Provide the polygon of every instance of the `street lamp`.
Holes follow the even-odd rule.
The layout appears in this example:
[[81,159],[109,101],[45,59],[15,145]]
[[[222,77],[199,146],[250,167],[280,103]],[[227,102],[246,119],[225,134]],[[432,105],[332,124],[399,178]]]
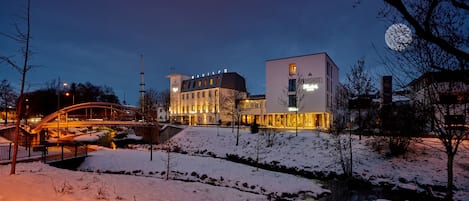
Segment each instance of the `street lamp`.
[[60,82],[60,77],[59,80],[57,90],[57,99],[58,97],[57,104],[57,138],[60,138],[60,102],[61,88],[65,88],[64,89],[68,86],[68,83],[64,82]]

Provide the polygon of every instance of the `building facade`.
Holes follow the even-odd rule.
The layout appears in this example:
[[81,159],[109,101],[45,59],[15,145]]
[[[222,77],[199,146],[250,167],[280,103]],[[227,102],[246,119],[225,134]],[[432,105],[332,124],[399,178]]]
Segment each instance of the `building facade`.
[[229,72],[225,71],[217,73],[209,73],[191,77],[179,74],[173,74],[168,76],[170,79],[170,103],[169,114],[171,122],[191,125],[222,124],[228,124],[233,122],[236,115],[240,114],[240,110],[237,106],[240,100],[246,98],[246,93],[245,79],[237,73]]
[[414,80],[409,84],[411,92],[410,91],[410,96],[413,101],[417,101],[422,106],[429,107],[434,113],[430,127],[432,130],[440,128],[440,129],[444,126],[458,125],[466,128],[466,131],[469,127],[469,70],[460,70],[456,71],[432,72],[425,73],[415,80]]
[[190,77],[178,74],[169,75],[171,95],[169,114],[171,122],[193,125],[208,124],[217,124],[220,120],[222,124],[235,123],[239,117],[241,124],[251,124],[255,122],[263,127],[317,129],[329,129],[333,119],[335,94],[339,84],[338,79],[339,69],[326,53],[319,53],[292,57],[268,60],[265,67],[266,77],[266,90],[265,95],[247,96],[244,78],[237,73],[227,72],[217,74],[213,73],[196,77]]
[[330,57],[325,53],[314,54],[268,60],[267,59],[265,68],[266,76],[266,91],[264,99],[257,97],[247,99],[245,102],[248,107],[243,109],[243,123],[249,124],[255,121],[262,126],[282,128],[290,128],[297,127],[311,129],[326,129],[330,128],[333,118],[335,94],[339,84],[338,80],[339,70]]

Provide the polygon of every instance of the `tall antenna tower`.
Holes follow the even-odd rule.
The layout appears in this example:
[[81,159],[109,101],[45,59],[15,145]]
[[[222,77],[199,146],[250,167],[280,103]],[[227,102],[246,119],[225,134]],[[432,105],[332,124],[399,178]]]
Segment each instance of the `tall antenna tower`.
[[[141,84],[140,82],[141,90],[140,89],[141,96],[141,110],[143,115],[145,111],[145,90],[144,73],[144,63],[143,54],[141,54],[141,73],[140,71],[141,79]],[[142,120],[144,120],[144,118],[142,115]]]

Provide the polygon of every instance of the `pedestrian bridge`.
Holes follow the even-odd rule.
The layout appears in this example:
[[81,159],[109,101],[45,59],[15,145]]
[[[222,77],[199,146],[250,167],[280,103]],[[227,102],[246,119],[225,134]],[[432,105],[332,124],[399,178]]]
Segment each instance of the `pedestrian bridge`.
[[58,130],[71,127],[103,126],[146,126],[156,126],[156,123],[149,120],[153,119],[146,115],[141,113],[138,108],[119,104],[102,102],[89,102],[85,103],[77,104],[63,108],[45,117],[33,127],[30,132],[33,134],[39,133],[42,129],[49,128],[54,128]]

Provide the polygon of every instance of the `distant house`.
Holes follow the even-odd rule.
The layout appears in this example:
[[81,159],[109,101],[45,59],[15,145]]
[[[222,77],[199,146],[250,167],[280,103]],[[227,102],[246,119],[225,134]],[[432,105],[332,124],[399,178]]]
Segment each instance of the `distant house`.
[[160,122],[167,122],[169,120],[168,115],[168,111],[167,111],[165,106],[162,104],[157,104],[156,108],[157,112],[157,121]]
[[429,72],[424,74],[409,84],[411,91],[411,97],[414,101],[418,101],[420,104],[430,108],[435,112],[434,122],[432,122],[432,129],[435,124],[443,124],[447,125],[454,124],[463,124],[467,125],[469,121],[469,70],[464,71],[455,71],[433,72]]

